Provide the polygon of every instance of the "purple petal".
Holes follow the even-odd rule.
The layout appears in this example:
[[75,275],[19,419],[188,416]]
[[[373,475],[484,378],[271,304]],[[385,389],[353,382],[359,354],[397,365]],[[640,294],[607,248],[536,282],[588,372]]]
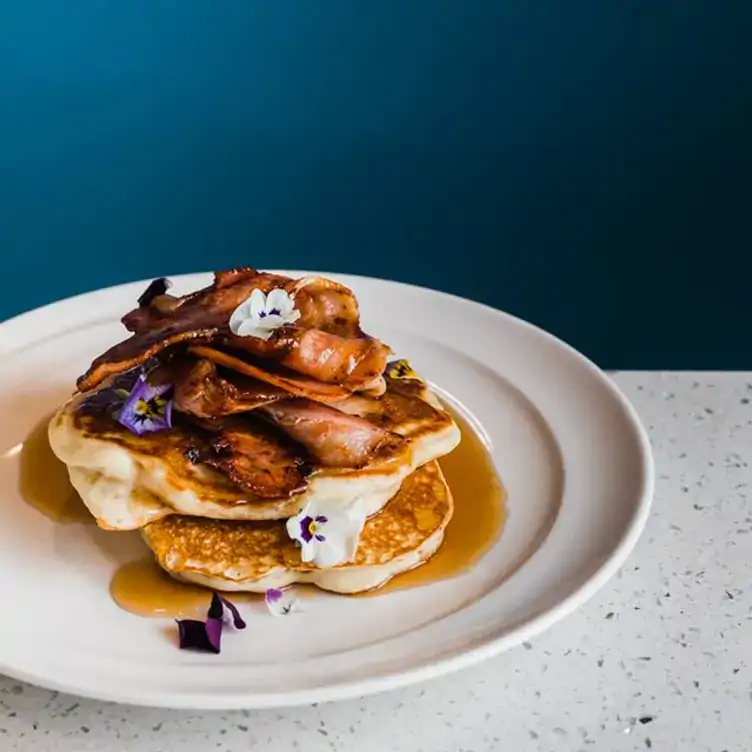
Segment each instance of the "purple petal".
[[82,403],[83,410],[92,413],[98,413],[102,412],[116,416],[129,396],[136,382],[143,372],[143,367],[138,367],[115,376],[108,387],[99,390],[90,395],[86,396]]
[[207,618],[222,619],[224,613],[223,600],[219,594],[215,592],[212,595],[211,603],[207,612]]
[[300,521],[301,538],[306,543],[310,542],[313,536],[310,529],[313,519],[309,516],[304,516]]
[[293,609],[297,603],[297,598],[292,591],[283,591],[277,588],[273,588],[266,591],[265,596],[265,603],[271,615],[276,617],[288,615]]
[[212,627],[213,637],[210,639],[207,628],[207,623],[202,621],[185,619],[176,621],[179,629],[179,649],[185,649],[196,650],[201,652],[220,653],[219,639],[216,635],[216,628]]
[[205,633],[209,643],[218,655],[220,652],[220,648],[223,625],[223,618],[211,618],[206,619],[205,628]]
[[328,518],[324,515],[318,515],[315,519],[316,523],[324,524],[328,523]]
[[[247,625],[243,619],[237,607],[225,597],[219,597],[220,601],[231,613],[233,624],[236,629],[245,629]],[[215,597],[217,597],[215,593]]]
[[284,595],[282,590],[275,588],[271,588],[265,591],[265,601],[267,605],[272,605],[278,602]]
[[145,372],[143,365],[129,370],[115,376],[113,380],[110,384],[110,388],[117,390],[126,390],[130,393],[139,379]]
[[225,606],[230,611],[234,625],[238,629],[244,629],[246,625],[236,606],[227,599],[222,597],[217,593],[213,593],[205,622],[194,620],[177,620],[179,631],[179,649],[192,649],[204,652],[220,653],[222,632],[224,621],[224,610]]
[[135,383],[117,418],[119,423],[137,435],[171,428],[172,406],[172,399],[165,396],[172,388],[171,384],[149,385],[145,374],[141,374]]

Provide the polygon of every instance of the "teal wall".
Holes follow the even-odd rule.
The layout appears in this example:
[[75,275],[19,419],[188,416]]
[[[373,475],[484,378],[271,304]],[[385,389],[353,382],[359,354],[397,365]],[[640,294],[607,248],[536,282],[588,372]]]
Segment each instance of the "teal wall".
[[556,332],[608,368],[752,368],[749,291],[752,287],[750,184],[752,168],[752,2],[675,0],[371,0],[7,0],[0,4],[0,253],[3,275],[0,318],[78,291],[152,275],[245,264],[267,267],[312,267],[392,277],[447,289],[511,311]]

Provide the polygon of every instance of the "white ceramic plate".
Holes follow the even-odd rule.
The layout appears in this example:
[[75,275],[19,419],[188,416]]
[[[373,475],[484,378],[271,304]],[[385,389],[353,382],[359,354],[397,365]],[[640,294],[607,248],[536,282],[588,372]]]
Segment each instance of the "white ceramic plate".
[[[108,533],[91,526],[53,524],[23,502],[18,491],[20,446],[34,425],[71,393],[73,382],[95,356],[125,335],[118,318],[134,305],[145,281],[84,294],[19,316],[0,327],[0,416],[0,600],[7,614],[0,622],[0,672],[47,687],[101,699],[158,706],[225,709],[292,705],[363,695],[427,679],[468,665],[516,645],[555,623],[591,596],[616,571],[634,545],[644,525],[652,496],[653,470],[648,440],[631,405],[599,369],[567,345],[529,324],[482,305],[431,290],[380,280],[337,275],[360,299],[365,328],[391,344],[399,356],[406,356],[485,436],[508,494],[509,516],[503,535],[473,571],[456,578],[375,598],[354,600],[325,594],[306,602],[305,615],[274,620],[261,610],[249,614],[249,629],[226,639],[220,657],[177,650],[171,622],[140,618],[118,609],[107,592],[110,579],[118,564],[134,559],[143,549],[137,533]],[[210,275],[192,275],[174,278],[179,295],[208,283]]]

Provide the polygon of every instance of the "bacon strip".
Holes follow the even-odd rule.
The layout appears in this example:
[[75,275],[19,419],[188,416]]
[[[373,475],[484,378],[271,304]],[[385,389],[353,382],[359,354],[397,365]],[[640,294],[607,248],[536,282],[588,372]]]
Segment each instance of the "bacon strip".
[[232,311],[246,299],[254,288],[263,286],[266,276],[252,269],[238,270],[230,279],[218,274],[214,285],[189,296],[170,314],[138,319],[138,330],[128,339],[114,346],[94,360],[88,371],[78,381],[79,391],[85,391],[95,387],[109,376],[137,366],[169,347],[188,341],[212,341],[226,325]]
[[324,383],[281,369],[270,371],[227,353],[208,346],[201,345],[189,348],[190,353],[199,357],[208,359],[217,364],[278,387],[294,396],[305,397],[321,402],[337,401],[349,396],[350,391],[338,385]]
[[302,399],[293,399],[261,406],[259,410],[296,441],[303,445],[317,462],[323,466],[345,468],[359,468],[376,459],[394,455],[407,450],[407,444],[403,438],[356,416],[349,415],[331,407]]
[[211,450],[208,456],[199,457],[201,461],[223,472],[240,488],[263,498],[284,498],[303,490],[307,483],[304,467],[305,457],[294,450],[262,424],[242,418],[229,418],[218,424],[218,431],[210,443]]
[[214,363],[206,358],[192,363],[187,371],[175,379],[174,404],[177,409],[201,418],[212,418],[250,411],[264,404],[289,397],[288,393],[276,386],[239,374],[227,378],[220,376]]
[[[341,384],[348,392],[379,388],[389,350],[384,344],[363,334],[360,328],[357,302],[351,290],[330,280],[312,277],[295,280],[246,267],[217,273],[211,286],[181,298],[158,293],[153,283],[141,299],[142,305],[125,315],[122,322],[134,335],[100,355],[77,383],[81,391],[92,389],[109,376],[137,366],[168,348],[187,343],[207,344],[216,342],[247,351],[259,358],[273,360],[304,376],[331,384]],[[297,325],[279,328],[268,341],[251,337],[235,337],[229,330],[229,319],[233,311],[257,288],[267,293],[273,288],[285,288],[293,297],[301,316]],[[312,396],[310,384],[303,391]]]
[[322,382],[341,385],[349,391],[357,391],[371,388],[380,379],[388,360],[390,349],[378,340],[365,336],[358,338],[347,338],[316,329],[305,330],[297,327],[284,327],[267,341],[251,337],[228,337],[225,341],[232,348],[249,352],[259,358],[275,358],[278,363],[294,371]]
[[301,326],[312,329],[317,329],[344,337],[355,338],[363,335],[360,325],[360,316],[358,302],[352,290],[332,280],[321,277],[310,276],[296,280],[289,291],[295,302],[295,306],[301,313]]

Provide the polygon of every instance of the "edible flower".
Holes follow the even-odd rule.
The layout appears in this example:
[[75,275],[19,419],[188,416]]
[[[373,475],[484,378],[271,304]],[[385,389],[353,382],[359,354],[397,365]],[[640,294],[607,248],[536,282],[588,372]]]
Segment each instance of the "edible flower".
[[164,384],[152,385],[148,383],[146,374],[142,373],[137,379],[130,393],[118,414],[117,419],[120,424],[139,436],[148,433],[171,428],[172,400],[167,395],[172,388],[172,384]]
[[289,536],[301,546],[301,561],[320,567],[332,567],[351,560],[355,557],[360,534],[367,518],[360,499],[345,507],[338,504],[333,504],[309,502],[299,514],[287,520],[286,528]]
[[225,607],[230,613],[230,617],[236,629],[243,629],[247,626],[236,606],[226,599],[213,592],[211,603],[207,613],[207,619],[203,621],[189,619],[177,620],[179,632],[179,649],[191,649],[203,652],[220,653],[222,632],[225,621]]
[[387,366],[386,373],[387,377],[394,379],[419,379],[418,374],[413,369],[408,360],[404,359],[401,359],[396,361],[390,362]]
[[285,591],[277,588],[271,588],[265,591],[265,602],[268,609],[272,615],[276,617],[289,615],[296,607],[298,600],[294,593],[289,590]]
[[266,341],[270,338],[273,332],[282,326],[295,323],[300,317],[300,311],[296,310],[291,296],[284,289],[273,289],[266,295],[259,289],[254,289],[249,298],[238,306],[230,317],[229,325],[233,334],[242,337],[255,337]]
[[117,375],[113,379],[108,386],[85,396],[82,405],[83,410],[93,413],[103,413],[117,420],[118,414],[122,409],[140,375],[146,372],[142,366]]

